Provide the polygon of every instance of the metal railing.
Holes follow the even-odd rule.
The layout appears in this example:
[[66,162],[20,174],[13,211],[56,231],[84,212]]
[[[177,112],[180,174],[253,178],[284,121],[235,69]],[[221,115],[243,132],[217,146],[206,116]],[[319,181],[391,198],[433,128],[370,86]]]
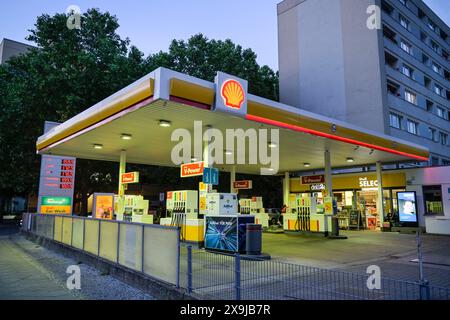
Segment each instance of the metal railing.
[[430,285],[426,282],[417,282],[398,280],[381,277],[379,281],[380,287],[372,290],[368,284],[370,275],[300,265],[270,260],[251,258],[237,254],[225,254],[196,249],[189,245],[180,247],[180,229],[178,228],[85,218],[81,217],[25,214],[22,229],[92,254],[163,281],[173,284],[202,299],[223,300],[450,300],[450,289]]
[[[112,220],[105,220],[65,215],[31,214],[27,213],[23,215],[22,230],[82,251],[135,271],[176,286],[180,287],[180,232],[179,228],[147,224],[132,223]],[[163,246],[165,250],[161,250]]]
[[380,278],[380,289],[370,289],[368,285],[369,275],[317,268],[269,260],[255,259],[242,256],[238,254],[232,255],[218,254],[201,250],[195,250],[188,246],[182,248],[182,258],[186,260],[186,265],[180,270],[186,274],[186,279],[183,283],[188,291],[198,295],[203,299],[220,300],[450,300],[450,288],[442,288],[419,283],[385,278]]

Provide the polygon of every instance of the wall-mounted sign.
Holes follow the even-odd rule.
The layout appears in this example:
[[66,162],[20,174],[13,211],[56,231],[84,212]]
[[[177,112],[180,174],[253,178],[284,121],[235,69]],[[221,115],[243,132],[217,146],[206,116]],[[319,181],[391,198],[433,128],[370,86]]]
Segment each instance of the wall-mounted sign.
[[121,182],[122,184],[137,183],[139,182],[139,172],[131,172],[127,173],[123,173],[121,176]]
[[204,167],[204,163],[205,162],[201,161],[199,162],[195,162],[184,164],[182,164],[180,168],[181,168],[180,175],[182,177],[188,177],[199,176],[203,175]]
[[45,196],[41,198],[40,213],[45,214],[71,214],[72,204],[72,198],[70,197],[55,197]]
[[206,167],[208,168],[204,168],[203,173],[203,183],[208,184],[214,185],[218,185],[219,183],[219,170],[216,168],[210,168]]
[[367,177],[359,177],[359,186],[362,188],[369,188],[378,187],[378,181],[375,179],[371,179]]
[[239,181],[234,181],[233,186],[234,189],[252,189],[252,180],[243,180]]
[[320,184],[325,183],[325,176],[323,175],[312,175],[308,176],[302,176],[301,178],[302,184]]
[[398,192],[397,195],[398,206],[399,216],[399,221],[404,223],[417,224],[418,221],[417,216],[417,210],[416,193],[412,191],[410,192]]
[[327,215],[332,215],[334,214],[333,209],[333,198],[331,197],[324,197],[324,213]]
[[322,184],[311,184],[310,186],[310,190],[313,191],[322,191],[326,189],[326,186],[325,185],[321,183]]
[[231,113],[241,117],[245,117],[247,113],[247,99],[248,83],[247,81],[231,75],[222,72],[218,72],[215,78],[216,93],[216,97],[215,104],[212,111],[218,111],[222,112]]

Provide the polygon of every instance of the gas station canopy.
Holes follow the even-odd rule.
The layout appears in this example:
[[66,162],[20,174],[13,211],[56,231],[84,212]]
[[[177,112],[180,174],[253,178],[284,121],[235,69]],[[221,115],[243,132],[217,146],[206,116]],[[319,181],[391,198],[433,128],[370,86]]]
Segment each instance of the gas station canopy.
[[[194,132],[194,121],[202,121],[203,126],[210,126],[223,132],[227,129],[279,129],[279,172],[296,171],[304,169],[304,163],[310,164],[309,169],[324,169],[324,150],[330,150],[332,167],[340,167],[372,164],[378,162],[387,163],[409,161],[428,161],[429,151],[424,147],[296,108],[246,93],[246,81],[230,76],[228,77],[244,84],[244,102],[239,111],[217,107],[223,88],[217,83],[212,83],[163,68],[159,68],[116,93],[49,131],[37,140],[37,150],[39,154],[50,154],[97,160],[118,161],[121,150],[127,150],[127,162],[132,163],[175,167],[171,159],[172,148],[179,142],[171,142],[171,134],[174,129],[181,128]],[[238,164],[235,170],[240,173],[260,174],[260,164]],[[221,171],[231,171],[231,165],[216,165]],[[161,119],[170,122],[171,128],[160,126]],[[123,134],[130,136],[130,140],[123,140]],[[223,77],[228,78],[227,74],[219,73]],[[347,158],[352,158],[353,162],[349,163]],[[99,144],[103,148],[93,148]]]

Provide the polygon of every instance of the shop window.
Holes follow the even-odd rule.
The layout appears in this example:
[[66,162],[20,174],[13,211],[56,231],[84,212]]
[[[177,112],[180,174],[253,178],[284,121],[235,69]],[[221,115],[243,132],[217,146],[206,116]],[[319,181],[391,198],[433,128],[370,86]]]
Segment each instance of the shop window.
[[442,159],[442,165],[445,166],[450,166],[450,159]]
[[425,207],[425,214],[436,214],[441,215],[443,214],[442,197],[442,189],[440,185],[436,186],[423,186],[423,192]]

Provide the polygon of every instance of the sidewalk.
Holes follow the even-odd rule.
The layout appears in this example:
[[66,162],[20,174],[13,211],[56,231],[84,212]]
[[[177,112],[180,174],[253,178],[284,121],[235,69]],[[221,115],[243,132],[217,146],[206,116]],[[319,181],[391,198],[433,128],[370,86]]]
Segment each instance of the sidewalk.
[[58,281],[38,262],[18,248],[6,235],[0,238],[0,300],[32,300],[37,299],[50,300],[55,299],[68,300],[81,299],[66,288]]
[[[108,274],[104,274],[94,268],[37,245],[21,236],[4,230],[4,226],[0,226],[0,262],[0,300],[33,300],[37,299],[50,300],[151,300],[155,298],[114,278]],[[67,277],[66,270],[69,265],[79,265],[81,272],[81,290],[67,290],[66,285]]]

